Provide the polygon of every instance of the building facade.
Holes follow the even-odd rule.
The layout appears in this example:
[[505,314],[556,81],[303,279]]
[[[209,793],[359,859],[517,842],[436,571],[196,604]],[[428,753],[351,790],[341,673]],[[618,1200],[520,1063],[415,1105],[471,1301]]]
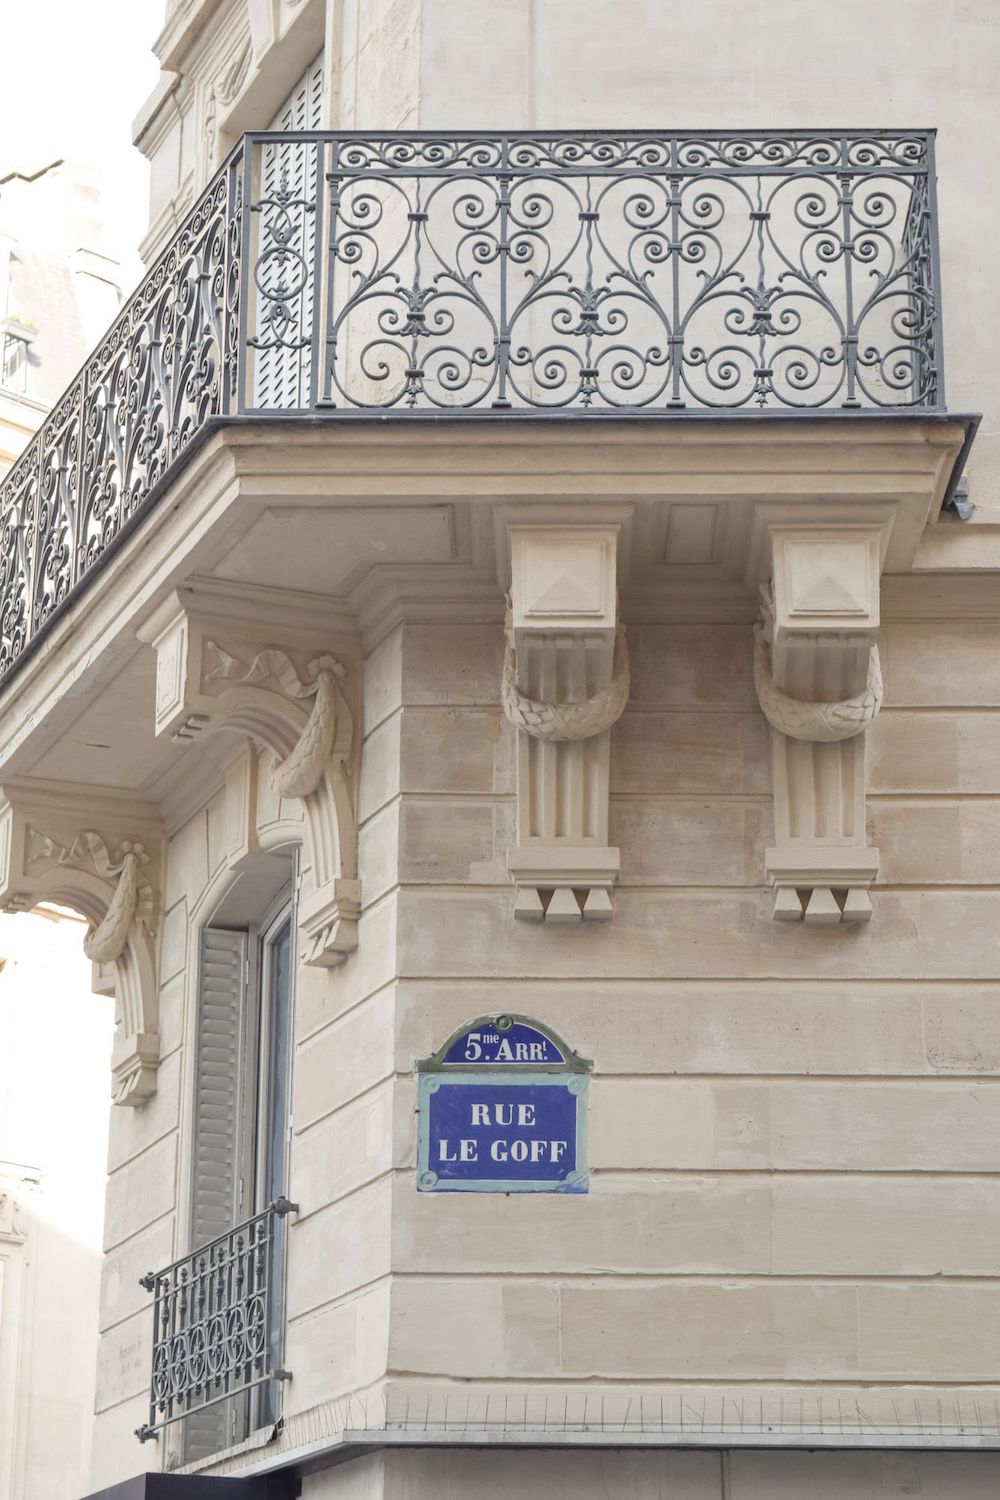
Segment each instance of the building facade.
[[986,1497],[998,1484],[997,1202],[1000,625],[994,197],[985,191],[1000,35],[990,3],[837,7],[619,4],[191,0],[171,6],[156,48],[165,72],[136,129],[152,165],[151,270],[4,485],[2,899],[13,907],[58,899],[88,918],[87,954],[117,1009],[93,1492],[151,1472],[124,1494],[302,1494],[309,1497],[570,1495],[745,1500],[802,1495]]
[[[105,1090],[112,1021],[112,1001],[90,995],[90,966],[80,948],[84,926],[74,912],[50,911],[0,919],[0,1500],[73,1500],[88,1487],[92,1446],[108,1123]],[[118,266],[106,255],[98,195],[88,174],[77,164],[55,161],[37,171],[0,170],[0,475],[16,460],[120,306]]]

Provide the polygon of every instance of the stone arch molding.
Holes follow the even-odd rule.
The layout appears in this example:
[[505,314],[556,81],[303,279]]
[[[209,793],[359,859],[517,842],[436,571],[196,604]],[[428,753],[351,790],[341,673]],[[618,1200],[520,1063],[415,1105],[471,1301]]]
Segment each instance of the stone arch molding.
[[141,633],[154,647],[157,655],[155,733],[184,742],[222,731],[241,733],[270,755],[263,771],[278,797],[301,802],[311,877],[299,902],[302,962],[330,968],[343,962],[357,946],[357,923],[360,909],[355,802],[355,719],[350,700],[348,664],[310,624],[279,622],[268,629],[258,600],[245,599],[203,602],[177,594]]
[[112,1061],[113,1102],[136,1107],[154,1092],[159,1051],[156,943],[161,914],[163,840],[161,823],[145,804],[64,794],[55,795],[11,784],[0,789],[0,904],[8,911],[28,911],[44,901],[66,906],[80,913],[89,923],[83,949],[95,966],[96,988],[116,995],[116,1030]]

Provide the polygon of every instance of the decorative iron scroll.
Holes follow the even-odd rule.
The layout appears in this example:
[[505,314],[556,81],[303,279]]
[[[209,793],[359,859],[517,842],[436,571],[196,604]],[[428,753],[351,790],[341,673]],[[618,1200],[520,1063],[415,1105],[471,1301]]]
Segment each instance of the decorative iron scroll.
[[932,142],[924,132],[880,134],[637,135],[373,136],[331,142],[325,398],[354,407],[647,410],[765,408],[934,407],[941,398],[934,264]]
[[274,1327],[279,1288],[275,1286],[279,1224],[297,1206],[280,1198],[260,1214],[161,1271],[145,1275],[139,1283],[154,1295],[154,1331],[149,1419],[135,1434],[144,1442],[170,1422],[269,1381],[289,1379],[288,1373],[279,1368]]
[[396,413],[679,414],[694,412],[943,411],[933,139],[926,131],[472,135],[282,132],[245,136],[0,487],[0,680],[7,675],[170,479],[193,441],[217,420],[391,410]]
[[233,408],[238,347],[236,318],[239,289],[239,158],[238,153],[206,190],[166,252],[149,273],[13,468],[0,482],[0,679],[8,673],[69,597],[96,572],[107,549],[137,515],[208,421]]

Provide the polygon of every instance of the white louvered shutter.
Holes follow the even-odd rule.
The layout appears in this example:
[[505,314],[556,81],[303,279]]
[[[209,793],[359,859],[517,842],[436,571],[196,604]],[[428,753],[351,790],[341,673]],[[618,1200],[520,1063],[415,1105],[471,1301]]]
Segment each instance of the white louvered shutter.
[[192,1249],[230,1231],[242,1218],[240,1195],[241,1164],[238,1158],[241,1135],[243,1100],[241,1053],[246,1003],[248,936],[246,932],[205,929],[202,934],[199,986],[199,1014],[193,1162]]
[[[303,347],[263,349],[257,355],[254,368],[254,401],[256,406],[272,409],[288,409],[309,405],[312,353],[310,342]],[[317,147],[304,142],[262,146],[260,185],[262,198],[266,203],[283,184],[295,199],[316,200]],[[321,128],[324,79],[322,53],[301,76],[267,128],[274,131],[315,130]],[[314,263],[316,214],[295,206],[290,209],[296,229],[292,247],[305,261],[305,284],[287,301],[294,318],[287,334],[292,338],[311,338],[314,303]],[[275,259],[261,263],[258,268],[266,289],[270,278],[284,277],[287,284],[299,265]],[[266,290],[258,316],[258,336],[268,339],[269,333],[259,313],[267,311]],[[263,214],[265,240],[261,248],[267,250],[266,226],[270,213]]]
[[323,89],[323,57],[321,52],[307,68],[277,112],[268,126],[269,130],[316,130],[321,128]]
[[[250,1182],[241,1154],[247,1133],[243,1118],[245,1108],[244,1059],[247,1048],[247,989],[249,941],[247,932],[205,929],[201,935],[194,1121],[191,1246],[192,1250],[231,1231],[252,1209],[241,1206],[241,1179]],[[237,1397],[188,1415],[183,1422],[184,1461],[189,1463],[209,1456],[238,1440],[246,1403]]]

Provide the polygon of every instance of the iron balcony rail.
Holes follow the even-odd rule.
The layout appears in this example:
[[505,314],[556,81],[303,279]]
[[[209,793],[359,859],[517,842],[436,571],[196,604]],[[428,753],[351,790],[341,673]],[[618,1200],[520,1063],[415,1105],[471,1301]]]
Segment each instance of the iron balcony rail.
[[891,411],[926,414],[944,411],[933,136],[920,130],[875,132],[388,134],[277,133],[245,136],[0,487],[0,680],[7,675],[155,498],[193,443],[220,420],[376,413],[562,416]]
[[140,1284],[154,1295],[154,1329],[149,1418],[135,1433],[144,1442],[169,1423],[271,1381],[288,1379],[288,1373],[280,1368],[277,1329],[280,1295],[274,1274],[283,1262],[281,1226],[295,1205],[281,1197],[260,1214],[158,1272],[141,1277]]

